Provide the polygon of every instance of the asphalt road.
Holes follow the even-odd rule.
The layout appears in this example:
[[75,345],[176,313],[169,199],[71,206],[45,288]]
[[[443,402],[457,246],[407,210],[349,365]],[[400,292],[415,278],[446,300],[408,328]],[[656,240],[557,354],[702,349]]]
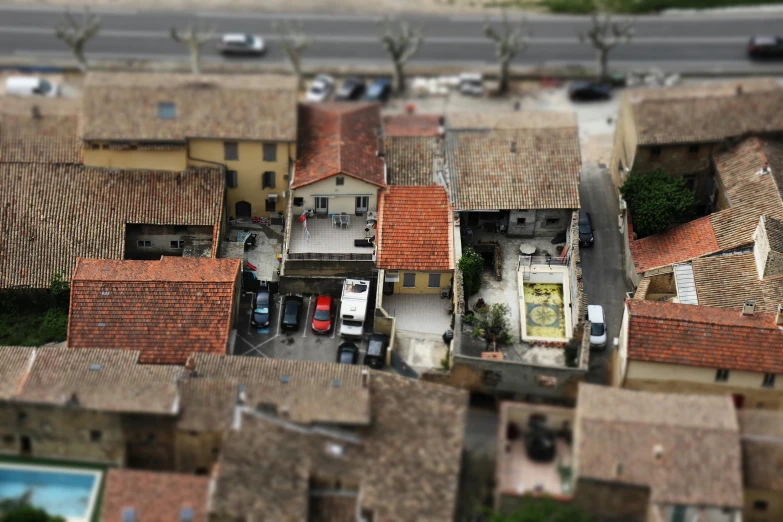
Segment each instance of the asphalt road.
[[[278,46],[273,24],[285,20],[299,20],[313,43],[304,56],[306,64],[385,64],[389,60],[378,40],[378,30],[375,17],[331,14],[296,15],[256,12],[180,12],[96,9],[102,20],[101,32],[86,46],[88,59],[188,59],[185,47],[172,41],[168,29],[173,26],[184,28],[193,23],[222,32],[244,32],[258,34],[266,39],[269,50],[265,57],[257,58],[260,62],[281,61],[285,59]],[[748,38],[752,34],[777,34],[783,21],[783,11],[751,15],[693,15],[685,14],[636,18],[634,43],[618,47],[611,54],[612,65],[619,68],[656,67],[669,71],[721,69],[742,72],[771,66],[749,62],[743,52]],[[413,61],[421,64],[474,66],[494,64],[494,47],[482,34],[483,16],[446,17],[419,16],[409,21],[425,29],[425,41]],[[0,56],[59,58],[70,56],[68,50],[54,35],[53,27],[62,19],[62,9],[47,6],[25,5],[21,6],[0,6]],[[590,24],[586,17],[562,17],[537,15],[527,18],[532,35],[527,50],[516,57],[515,63],[536,66],[562,66],[591,67],[595,62],[592,48],[578,41],[576,34]],[[225,60],[217,54],[214,44],[204,46],[204,58],[207,62]],[[783,73],[783,63],[773,65]]]

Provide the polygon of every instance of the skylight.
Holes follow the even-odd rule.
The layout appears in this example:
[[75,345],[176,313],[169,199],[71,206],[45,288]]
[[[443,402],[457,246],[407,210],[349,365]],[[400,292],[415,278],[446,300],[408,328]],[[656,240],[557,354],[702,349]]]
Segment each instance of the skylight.
[[168,102],[159,102],[158,105],[158,115],[160,119],[175,119],[176,115],[176,107],[174,103]]

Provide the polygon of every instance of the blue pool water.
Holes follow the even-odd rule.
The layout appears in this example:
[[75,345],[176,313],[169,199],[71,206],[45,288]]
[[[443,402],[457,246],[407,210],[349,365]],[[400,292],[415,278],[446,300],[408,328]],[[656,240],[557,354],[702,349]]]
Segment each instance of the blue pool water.
[[90,501],[99,478],[99,474],[73,472],[57,469],[40,469],[7,467],[3,464],[0,468],[0,500],[22,497],[28,490],[31,494],[30,503],[35,506],[44,509],[50,514],[76,518],[89,518],[91,508]]

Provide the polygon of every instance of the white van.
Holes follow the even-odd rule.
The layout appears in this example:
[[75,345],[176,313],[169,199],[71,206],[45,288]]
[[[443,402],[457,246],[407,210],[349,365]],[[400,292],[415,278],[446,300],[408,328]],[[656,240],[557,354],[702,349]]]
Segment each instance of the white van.
[[591,348],[598,348],[602,349],[606,346],[607,340],[607,336],[604,312],[602,306],[598,305],[588,305],[588,319],[591,324],[591,329],[590,342]]
[[42,78],[33,76],[11,76],[6,79],[5,88],[6,95],[23,96],[32,96],[36,95],[50,97],[57,97],[59,94],[59,85]]

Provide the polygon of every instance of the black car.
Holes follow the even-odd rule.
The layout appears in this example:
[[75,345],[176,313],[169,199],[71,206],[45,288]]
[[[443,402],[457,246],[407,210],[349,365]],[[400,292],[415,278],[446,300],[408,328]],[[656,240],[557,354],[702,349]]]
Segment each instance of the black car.
[[281,328],[294,330],[298,329],[300,321],[303,305],[303,298],[300,296],[289,295],[284,297],[282,305],[283,309],[281,323]]
[[573,82],[569,87],[568,92],[569,99],[573,101],[588,101],[607,100],[611,98],[612,94],[611,86],[606,84],[586,81]]
[[368,339],[368,345],[367,352],[364,359],[364,364],[376,369],[384,368],[383,367],[386,361],[386,355],[389,342],[389,336],[378,334],[371,334]]
[[366,101],[379,102],[383,103],[387,101],[391,94],[391,81],[386,78],[379,78],[372,82],[367,89],[367,92],[363,99]]
[[783,58],[783,38],[775,36],[755,36],[750,39],[747,48],[747,52],[750,57],[754,59],[775,58]]
[[593,246],[594,242],[594,230],[590,214],[584,211],[579,211],[579,244],[586,247]]
[[339,345],[337,355],[337,363],[342,364],[357,364],[358,361],[359,350],[355,343],[349,342],[344,342]]
[[271,305],[270,293],[266,291],[259,291],[254,297],[253,309],[250,321],[252,326],[259,327],[266,327],[270,325]]
[[358,77],[348,77],[342,84],[335,94],[335,100],[340,101],[351,101],[360,99],[364,93],[365,89],[365,83],[363,79]]

